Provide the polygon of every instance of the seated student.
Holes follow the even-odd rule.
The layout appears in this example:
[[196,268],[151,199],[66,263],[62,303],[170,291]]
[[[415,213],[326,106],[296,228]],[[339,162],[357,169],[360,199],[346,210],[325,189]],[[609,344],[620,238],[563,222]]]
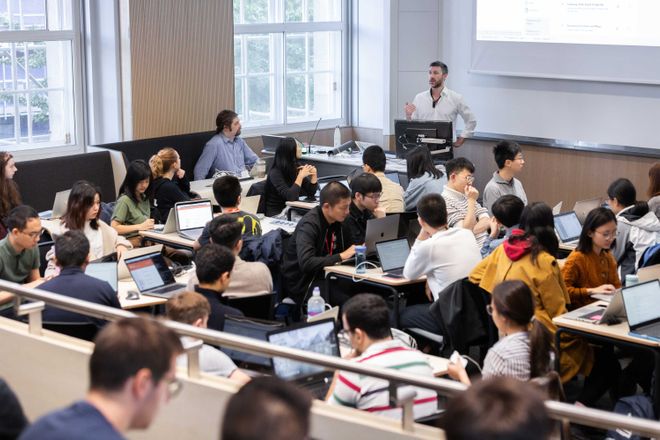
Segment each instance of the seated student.
[[[344,331],[348,334],[353,350],[350,356],[356,362],[376,367],[391,368],[397,371],[432,378],[433,371],[424,354],[405,345],[400,340],[392,338],[389,323],[389,311],[384,298],[374,294],[359,294],[352,297],[342,306],[342,320]],[[402,408],[391,406],[389,399],[389,384],[384,380],[337,370],[328,394],[328,403],[335,405],[343,405],[400,420],[402,416]],[[430,415],[437,411],[437,396],[434,391],[415,387],[414,419]]]
[[[239,210],[242,189],[238,178],[234,176],[222,176],[214,180],[213,187],[214,197],[220,206],[222,215],[227,216],[239,222],[242,226],[242,237],[261,236],[262,230],[260,222],[255,213],[249,213]],[[197,250],[209,242],[210,234],[209,228],[210,222],[205,226],[201,235],[193,244],[194,250]]]
[[492,214],[492,206],[495,201],[502,196],[507,195],[512,195],[516,196],[523,201],[524,205],[527,205],[527,196],[521,183],[515,176],[519,175],[524,165],[523,155],[520,146],[515,142],[505,141],[501,141],[493,147],[494,158],[499,170],[494,172],[493,176],[484,189],[483,198],[483,206],[489,210]]
[[[166,304],[166,313],[168,319],[201,328],[206,328],[211,310],[208,300],[203,296],[194,292],[182,292],[169,299]],[[199,367],[202,372],[228,378],[243,384],[250,381],[250,377],[239,369],[225,353],[207,344],[203,344],[199,352]],[[187,368],[188,356],[182,353],[177,359],[177,366]],[[193,344],[196,340],[187,336],[182,336],[181,341],[184,349]]]
[[265,189],[265,215],[270,217],[280,214],[285,207],[287,201],[296,201],[302,196],[314,197],[318,187],[317,169],[312,165],[307,164],[299,166],[298,161],[302,156],[301,148],[293,138],[289,137],[282,140],[275,153],[274,162],[268,173]]
[[0,438],[9,440],[18,438],[22,432],[29,424],[19,400],[14,392],[5,380],[0,376]]
[[382,187],[382,191],[379,205],[385,209],[386,213],[390,213],[405,212],[403,194],[404,192],[402,187],[385,176],[386,160],[386,156],[382,148],[376,145],[373,145],[364,150],[362,158],[363,164],[363,171],[370,174],[374,174],[381,181]]
[[[525,206],[522,200],[516,196],[512,195],[504,195],[496,200],[492,207],[492,216],[490,219],[490,232],[481,249],[481,254],[483,258],[489,255],[496,248],[503,243],[504,240],[510,236],[513,230],[519,228],[520,217]],[[503,238],[499,238],[502,226],[505,229]]]
[[[229,284],[224,291],[226,293],[255,293],[272,292],[273,288],[273,283],[270,271],[264,263],[260,262],[247,262],[241,259],[239,255],[243,244],[241,236],[242,225],[230,216],[221,215],[215,218],[209,223],[211,232],[211,241],[212,243],[221,245],[231,250],[235,258],[235,262],[231,271]],[[198,282],[197,278],[193,273],[188,282],[188,288],[192,290]]]
[[223,417],[221,439],[226,440],[305,440],[309,439],[310,421],[310,415],[312,400],[309,394],[299,389],[293,384],[274,377],[258,377],[239,389],[229,400]]
[[616,215],[617,223],[617,235],[612,249],[613,255],[620,267],[622,280],[628,274],[635,273],[640,259],[645,249],[659,242],[660,222],[654,213],[650,211],[647,202],[636,202],[636,190],[630,179],[620,178],[611,183],[607,190],[609,206]]
[[655,213],[656,217],[660,218],[660,162],[656,162],[649,170],[649,186],[647,191],[647,195],[649,199],[647,203],[649,207],[649,210]]
[[616,289],[622,286],[617,272],[616,261],[609,250],[616,236],[617,226],[615,215],[611,210],[604,208],[596,208],[587,214],[576,249],[570,253],[563,266],[562,273],[571,301],[571,308],[576,309],[593,302],[590,294],[613,294]]
[[[40,256],[38,248],[38,244],[42,231],[41,222],[37,212],[31,207],[24,205],[20,205],[10,211],[6,219],[8,235],[0,241],[0,279],[17,283],[28,283],[39,279]],[[12,301],[14,297],[11,293],[0,292],[0,316],[13,316]]]
[[[88,240],[90,245],[90,262],[115,252],[119,254],[132,247],[131,243],[100,219],[100,207],[101,199],[100,190],[90,182],[84,181],[78,181],[73,186],[69,195],[66,212],[60,220],[49,225],[49,232],[53,235],[59,235],[69,230],[82,230]],[[47,253],[48,266],[46,276],[54,275],[58,272],[53,259],[53,248]]]
[[442,194],[447,179],[443,172],[434,165],[430,152],[426,146],[419,146],[408,153],[406,157],[407,167],[407,174],[409,179],[409,183],[404,193],[405,207],[405,211],[411,211],[415,209],[419,201],[424,195],[432,193]]
[[197,196],[190,191],[190,183],[185,175],[185,171],[181,167],[181,162],[179,154],[172,148],[168,147],[160,150],[150,158],[149,163],[152,174],[152,181],[147,193],[154,203],[155,211],[159,218],[155,219],[163,223],[166,221],[170,210],[178,202],[191,200]]
[[324,280],[323,268],[353,257],[355,253],[355,246],[351,242],[352,232],[342,223],[348,215],[351,194],[348,188],[339,182],[330,182],[321,190],[319,206],[306,213],[298,223],[293,234],[284,250],[282,268],[282,274],[285,286],[290,299],[299,305],[303,304],[308,290],[314,281]]
[[259,157],[255,154],[240,136],[242,127],[237,114],[231,110],[223,110],[216,116],[216,134],[206,144],[194,168],[194,180],[202,180],[212,177],[216,171],[227,171],[236,175],[240,175],[255,164]]
[[151,170],[145,161],[141,160],[135,160],[129,164],[125,178],[121,186],[119,191],[121,195],[117,200],[112,214],[111,225],[119,234],[127,238],[134,247],[139,247],[141,243],[141,239],[138,233],[141,231],[153,229],[155,221],[151,217],[151,205],[146,193],[151,180]]
[[345,227],[353,233],[353,244],[363,244],[365,240],[367,221],[374,218],[380,218],[385,217],[385,210],[380,206],[379,201],[381,196],[382,186],[380,181],[375,175],[364,173],[351,180],[350,185],[352,193],[352,199],[349,209],[349,213],[344,222]]
[[483,246],[488,234],[487,231],[490,221],[487,209],[482,207],[477,201],[479,194],[478,190],[472,186],[474,179],[473,174],[475,170],[474,165],[468,160],[464,158],[455,158],[446,162],[445,166],[449,181],[445,186],[442,194],[447,206],[448,224],[449,228],[460,227],[473,231],[479,247]]
[[[537,377],[542,377],[552,369],[550,354],[553,350],[552,336],[548,331],[539,321],[534,319],[534,300],[528,286],[520,280],[513,280],[500,283],[493,290],[488,311],[502,338],[486,353],[481,376],[485,379],[496,376],[505,376],[524,381]],[[461,362],[460,362],[448,364],[449,376],[467,385],[472,384]]]
[[457,394],[448,404],[440,424],[443,429],[447,440],[526,440],[530,439],[543,440],[550,439],[553,431],[553,425],[544,403],[545,397],[534,385],[503,377],[497,377],[481,381],[464,392]]
[[0,153],[0,239],[4,238],[9,233],[5,220],[11,210],[22,203],[18,187],[13,178],[17,170],[17,168],[12,154],[4,151]]
[[230,275],[234,265],[235,258],[231,250],[223,246],[213,243],[209,243],[201,249],[195,256],[196,274],[199,282],[195,287],[195,291],[203,295],[208,301],[211,308],[208,323],[208,328],[215,330],[222,331],[224,326],[225,315],[244,316],[241,311],[222,303],[221,298],[230,283]]
[[75,402],[66,408],[49,413],[39,419],[24,431],[21,440],[51,439],[81,440],[86,439],[121,440],[129,430],[143,430],[149,427],[162,405],[177,395],[183,385],[176,378],[175,358],[183,351],[177,334],[156,320],[139,317],[131,317],[112,322],[103,328],[95,339],[94,349],[89,361],[90,386],[85,399]]
[[[121,307],[117,294],[107,282],[85,274],[84,270],[89,262],[90,244],[82,231],[74,230],[55,237],[54,253],[54,261],[60,269],[59,275],[41,284],[39,289],[56,293],[102,305],[119,308]],[[52,322],[85,323],[91,322],[100,327],[106,324],[105,320],[90,317],[50,306],[46,306],[43,315],[43,320]]]

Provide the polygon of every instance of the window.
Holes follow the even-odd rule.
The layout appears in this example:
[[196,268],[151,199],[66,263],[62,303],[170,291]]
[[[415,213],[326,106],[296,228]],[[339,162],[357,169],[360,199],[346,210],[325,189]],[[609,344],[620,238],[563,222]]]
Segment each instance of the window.
[[79,63],[74,55],[78,47],[76,38],[77,30],[73,0],[0,0],[0,150],[23,151],[46,147],[75,146],[81,136],[75,132],[80,125],[76,121],[76,112],[80,110],[74,97],[81,94],[75,92],[74,87],[79,87],[73,73]]
[[345,101],[346,43],[346,0],[234,0],[234,20],[235,108],[245,127],[281,126],[315,121],[320,118],[337,122],[342,119]]

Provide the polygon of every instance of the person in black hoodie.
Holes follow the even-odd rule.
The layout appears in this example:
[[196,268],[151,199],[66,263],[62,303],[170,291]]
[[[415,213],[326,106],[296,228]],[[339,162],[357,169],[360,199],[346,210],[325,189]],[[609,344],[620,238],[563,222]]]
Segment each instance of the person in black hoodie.
[[353,257],[355,253],[355,247],[351,242],[352,234],[342,223],[348,215],[351,198],[350,190],[341,183],[334,181],[327,184],[321,192],[319,206],[309,211],[298,223],[293,235],[286,246],[283,259],[282,272],[288,297],[298,305],[303,305],[307,292],[314,281],[323,279],[323,268]]
[[152,173],[153,180],[147,191],[153,201],[158,220],[163,223],[166,221],[170,210],[176,202],[187,201],[197,196],[190,191],[190,184],[188,180],[185,176],[185,171],[181,167],[181,162],[179,154],[172,148],[168,147],[160,150],[150,158],[149,163]]

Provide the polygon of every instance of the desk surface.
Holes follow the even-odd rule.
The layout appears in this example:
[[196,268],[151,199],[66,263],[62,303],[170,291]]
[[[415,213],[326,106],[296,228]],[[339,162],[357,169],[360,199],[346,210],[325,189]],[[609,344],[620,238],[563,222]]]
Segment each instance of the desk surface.
[[426,280],[426,276],[412,280],[404,278],[399,279],[397,278],[391,278],[384,276],[381,268],[370,268],[363,274],[354,274],[355,267],[346,265],[337,265],[333,266],[328,266],[323,268],[327,277],[330,274],[337,274],[347,276],[351,276],[357,279],[362,279],[393,287],[413,284],[423,282]]
[[[190,182],[190,187],[192,191],[198,194],[205,199],[210,199],[214,205],[217,205],[213,192],[212,186],[215,179],[211,178],[212,179],[207,179],[195,181]],[[261,178],[255,178],[248,180],[240,181],[241,187],[242,188],[241,195],[242,197],[246,197],[250,187],[254,184],[265,180],[265,176]]]
[[319,202],[318,201],[312,202],[307,202],[300,200],[296,200],[298,201],[288,201],[286,202],[286,206],[287,206],[300,209],[310,210],[318,206]]
[[[345,152],[339,154],[330,156],[326,153],[322,153],[302,154],[301,161],[320,162],[325,163],[340,164],[349,166],[360,167],[362,166],[362,152],[358,152],[349,154]],[[394,171],[402,173],[407,173],[407,167],[405,159],[387,156],[386,171]],[[262,154],[267,155],[273,155],[273,151],[262,150]]]
[[137,290],[136,285],[132,279],[129,281],[118,281],[118,296],[122,309],[128,310],[137,308],[148,307],[163,304],[167,302],[166,299],[158,297],[140,294],[139,299],[133,300],[129,300],[126,298],[129,290]]
[[[632,343],[654,347],[660,347],[660,342],[650,340],[629,335],[629,328],[628,323],[624,321],[614,325],[598,324],[589,323],[565,317],[567,315],[560,315],[552,320],[559,328],[563,328],[571,330],[575,330],[595,335]],[[603,301],[598,301],[584,307],[592,307],[597,304],[608,304]]]

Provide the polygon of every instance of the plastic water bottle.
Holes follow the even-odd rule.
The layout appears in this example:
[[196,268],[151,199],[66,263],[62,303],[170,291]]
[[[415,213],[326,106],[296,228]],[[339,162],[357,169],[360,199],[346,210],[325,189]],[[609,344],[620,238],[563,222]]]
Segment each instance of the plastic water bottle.
[[361,245],[355,247],[355,274],[362,274],[366,273],[366,264],[364,264],[366,261],[366,246]]
[[325,303],[324,299],[320,296],[320,289],[318,286],[313,288],[313,292],[311,297],[308,301],[307,306],[308,317],[312,317],[321,313],[325,312]]
[[625,277],[625,287],[629,287],[639,283],[639,279],[638,279],[637,275],[633,274],[627,274]]
[[338,148],[341,144],[341,135],[340,130],[338,125],[337,125],[334,131],[334,148]]

